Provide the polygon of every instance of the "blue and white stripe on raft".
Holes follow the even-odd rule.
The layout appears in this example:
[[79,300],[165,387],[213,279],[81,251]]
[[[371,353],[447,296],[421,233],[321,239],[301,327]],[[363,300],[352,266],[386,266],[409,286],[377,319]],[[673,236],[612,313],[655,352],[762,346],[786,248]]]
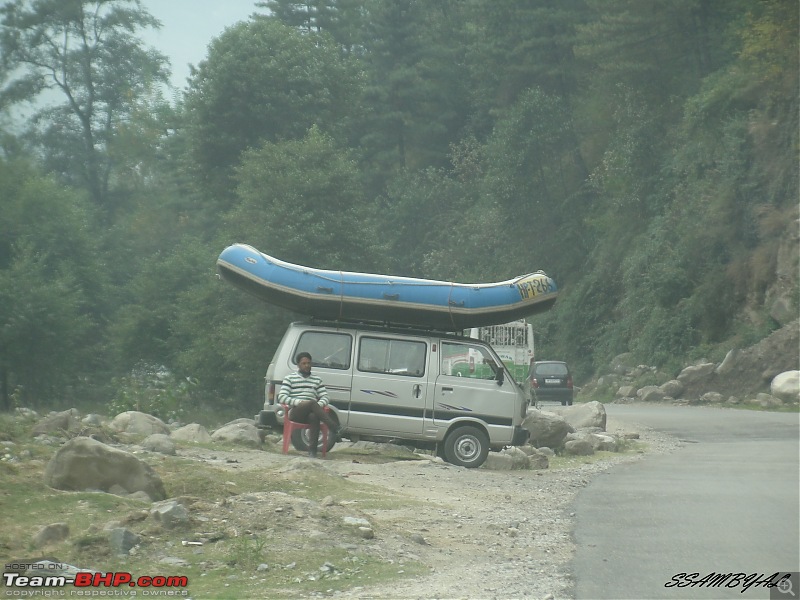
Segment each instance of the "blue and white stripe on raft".
[[225,249],[217,259],[217,268],[223,279],[269,303],[322,319],[349,321],[369,321],[450,331],[458,331],[469,328],[505,323],[545,311],[552,307],[558,295],[556,282],[540,271],[495,283],[468,284],[376,274],[317,269],[293,264],[269,256],[246,244],[234,244]]

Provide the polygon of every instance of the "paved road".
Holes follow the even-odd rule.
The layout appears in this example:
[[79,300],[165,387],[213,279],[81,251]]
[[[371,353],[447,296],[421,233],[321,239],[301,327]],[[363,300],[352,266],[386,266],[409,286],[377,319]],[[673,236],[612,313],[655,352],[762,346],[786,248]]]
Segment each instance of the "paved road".
[[[606,405],[609,416],[626,422],[640,424],[674,435],[685,442],[678,451],[613,468],[584,488],[575,500],[577,552],[572,565],[575,582],[575,596],[578,600],[619,599],[770,598],[770,590],[752,587],[742,594],[742,588],[664,587],[678,573],[765,573],[800,570],[800,415],[684,406]],[[800,599],[800,582],[794,581],[794,597],[784,593],[787,600]]]

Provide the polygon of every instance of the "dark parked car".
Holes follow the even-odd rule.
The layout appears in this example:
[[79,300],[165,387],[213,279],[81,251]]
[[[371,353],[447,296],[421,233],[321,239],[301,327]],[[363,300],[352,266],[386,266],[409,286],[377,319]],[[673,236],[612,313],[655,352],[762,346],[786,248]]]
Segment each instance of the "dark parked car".
[[561,361],[538,361],[533,363],[528,376],[528,380],[532,402],[537,403],[541,401],[558,401],[563,405],[573,405],[573,379],[567,364]]

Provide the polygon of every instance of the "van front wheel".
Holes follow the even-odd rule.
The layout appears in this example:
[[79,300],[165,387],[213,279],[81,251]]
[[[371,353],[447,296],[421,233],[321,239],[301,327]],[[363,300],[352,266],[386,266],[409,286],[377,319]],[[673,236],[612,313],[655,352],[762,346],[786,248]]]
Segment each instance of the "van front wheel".
[[446,460],[452,464],[469,468],[477,468],[485,462],[489,451],[489,441],[487,435],[479,428],[472,426],[462,426],[453,430],[446,438],[444,451]]

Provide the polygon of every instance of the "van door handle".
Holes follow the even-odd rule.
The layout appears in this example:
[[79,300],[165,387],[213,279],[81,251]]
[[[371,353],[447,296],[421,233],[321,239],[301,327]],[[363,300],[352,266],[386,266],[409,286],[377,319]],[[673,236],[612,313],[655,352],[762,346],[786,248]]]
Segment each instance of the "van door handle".
[[442,387],[442,391],[443,393],[448,392],[453,392],[454,388],[450,387]]
[[421,385],[419,384],[415,384],[412,388],[412,394],[413,394],[415,398],[419,398],[421,394]]

